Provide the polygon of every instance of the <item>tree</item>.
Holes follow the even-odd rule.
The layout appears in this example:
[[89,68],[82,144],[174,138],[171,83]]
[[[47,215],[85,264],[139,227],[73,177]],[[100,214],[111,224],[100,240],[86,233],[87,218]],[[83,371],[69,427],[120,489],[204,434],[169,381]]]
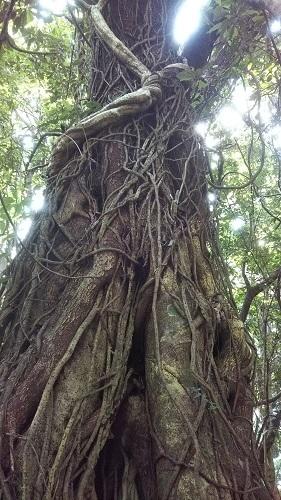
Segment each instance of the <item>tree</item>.
[[[238,2],[217,10],[218,35],[212,62],[201,70],[191,70],[171,44],[171,20],[177,3],[172,0],[108,0],[90,7],[82,1],[88,31],[91,98],[102,107],[63,133],[54,149],[47,175],[46,209],[34,219],[32,232],[7,270],[2,293],[1,330],[1,459],[0,479],[2,499],[151,499],[236,498],[261,499],[278,498],[269,455],[271,447],[258,448],[253,430],[255,352],[247,330],[238,316],[223,268],[219,264],[215,230],[210,218],[207,196],[208,157],[193,127],[200,115],[207,113],[237,66],[247,68],[246,58],[262,35],[260,25],[252,19],[253,13]],[[277,271],[261,289],[280,275]],[[233,31],[233,18],[239,19]]]

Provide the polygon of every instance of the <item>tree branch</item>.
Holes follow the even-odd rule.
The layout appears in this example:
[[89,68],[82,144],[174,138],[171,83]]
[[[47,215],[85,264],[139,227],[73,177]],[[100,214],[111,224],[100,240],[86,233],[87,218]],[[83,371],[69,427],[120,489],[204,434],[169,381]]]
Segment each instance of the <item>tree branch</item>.
[[47,52],[33,51],[22,48],[19,47],[10,36],[7,32],[6,35],[5,40],[11,48],[21,53],[32,55],[46,56],[55,55],[56,53],[55,51]]
[[[240,317],[241,321],[245,322],[247,318],[249,310],[254,299],[258,294],[262,292],[265,288],[271,284],[280,276],[281,272],[281,267],[280,267],[274,271],[266,278],[262,281],[253,286],[249,287],[247,286],[247,291],[240,313]],[[246,284],[247,285],[247,281]]]
[[275,402],[279,399],[281,398],[281,391],[274,396],[272,398],[258,401],[255,406],[262,406],[270,404]]
[[276,413],[269,418],[266,427],[263,437],[263,439],[260,445],[259,449],[260,461],[262,464],[265,463],[265,460],[273,446],[278,434],[281,422],[281,408]]

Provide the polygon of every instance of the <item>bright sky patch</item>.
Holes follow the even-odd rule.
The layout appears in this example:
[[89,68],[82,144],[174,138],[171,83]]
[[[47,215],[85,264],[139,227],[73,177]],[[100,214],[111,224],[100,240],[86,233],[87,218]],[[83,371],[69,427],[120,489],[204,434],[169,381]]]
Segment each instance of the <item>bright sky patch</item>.
[[43,189],[39,189],[35,191],[34,191],[31,202],[30,207],[30,209],[34,212],[36,212],[42,209],[43,208],[45,199],[44,198]]
[[234,134],[237,134],[243,128],[244,124],[244,122],[241,113],[236,110],[233,106],[229,105],[226,105],[228,106],[223,107],[218,114],[217,119],[218,124],[224,129]]
[[277,34],[281,32],[281,21],[280,19],[276,19],[272,21],[270,25],[270,30],[273,34]]
[[18,236],[20,240],[24,240],[28,233],[31,227],[32,221],[33,220],[29,217],[22,220],[17,227],[17,236]]
[[196,32],[200,25],[202,18],[202,11],[204,6],[209,3],[209,0],[185,0],[180,7],[177,13],[174,25],[174,38],[176,42],[181,46],[185,43],[192,34]]
[[209,192],[208,195],[208,199],[210,203],[214,203],[216,199],[216,197],[215,193]]
[[235,232],[241,230],[245,224],[245,222],[243,218],[241,217],[237,217],[231,221],[230,226],[232,230],[233,231]]
[[58,15],[62,14],[66,7],[68,2],[67,0],[40,0],[40,5],[43,10],[51,12]]
[[273,144],[276,149],[281,149],[281,126],[279,125],[277,125],[272,128],[270,133],[272,141]]

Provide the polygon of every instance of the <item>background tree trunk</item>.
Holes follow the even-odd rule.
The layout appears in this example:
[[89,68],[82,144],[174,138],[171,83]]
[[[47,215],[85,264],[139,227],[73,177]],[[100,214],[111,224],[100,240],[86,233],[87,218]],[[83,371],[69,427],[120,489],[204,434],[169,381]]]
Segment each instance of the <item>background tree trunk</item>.
[[[110,0],[102,13],[111,30],[150,72],[140,80],[124,57],[120,59],[92,20],[92,63],[91,96],[104,106],[103,126],[96,129],[87,122],[70,130],[57,146],[48,173],[47,206],[34,222],[32,234],[12,265],[8,283],[2,299],[1,328],[1,498],[42,499],[210,499],[273,499],[273,486],[263,478],[252,430],[252,407],[251,384],[253,368],[253,352],[241,323],[228,305],[223,280],[213,261],[212,238],[207,204],[206,157],[193,131],[192,93],[180,83],[171,64],[179,62],[171,47],[171,21],[176,2],[169,0]],[[145,105],[131,94],[138,89],[143,89],[143,96],[149,95],[149,104]]]

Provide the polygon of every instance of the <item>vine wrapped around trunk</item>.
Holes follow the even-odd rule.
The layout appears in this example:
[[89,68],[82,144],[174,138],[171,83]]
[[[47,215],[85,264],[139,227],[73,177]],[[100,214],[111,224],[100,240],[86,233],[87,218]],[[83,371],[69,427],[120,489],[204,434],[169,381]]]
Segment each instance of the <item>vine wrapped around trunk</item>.
[[168,23],[175,4],[172,0],[120,1],[100,2],[88,12],[92,31],[92,96],[103,105],[102,109],[68,130],[58,142],[49,168],[46,192],[47,206],[34,222],[32,233],[13,263],[10,278],[3,295],[1,318],[1,498],[29,500],[114,499],[273,499],[273,487],[263,475],[256,451],[252,427],[252,408],[251,385],[254,355],[242,325],[226,300],[223,278],[212,260],[212,237],[207,203],[206,156],[193,131],[194,118],[190,103],[190,88],[185,89],[176,76],[185,67],[169,48]]

